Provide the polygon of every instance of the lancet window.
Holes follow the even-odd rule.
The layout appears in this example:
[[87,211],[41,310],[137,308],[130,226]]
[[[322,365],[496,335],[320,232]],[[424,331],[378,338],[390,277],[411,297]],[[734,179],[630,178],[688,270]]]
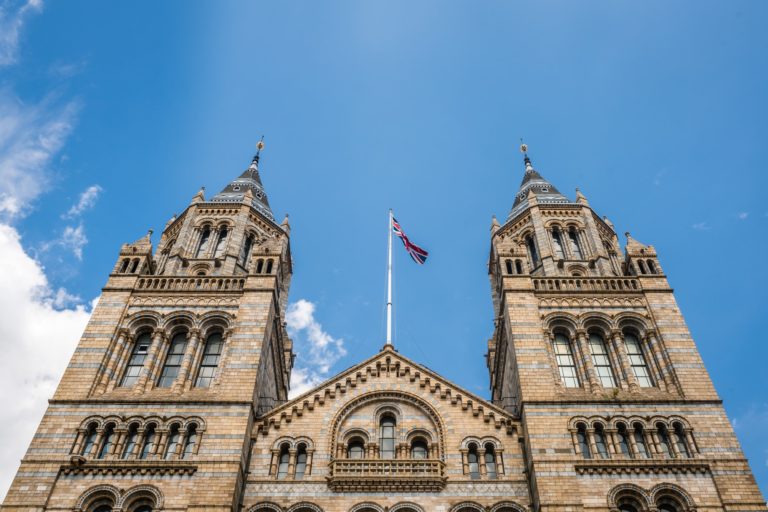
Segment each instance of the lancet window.
[[227,226],[222,226],[219,230],[218,238],[214,252],[214,258],[222,257],[226,248],[226,242],[228,237],[229,231]]
[[212,333],[207,338],[204,349],[196,382],[196,387],[206,388],[210,386],[215,378],[223,347],[223,339],[221,333]]
[[602,386],[608,388],[616,387],[616,383],[610,360],[605,341],[598,333],[591,333],[589,336],[589,346],[595,370]]
[[653,383],[643,349],[637,337],[631,333],[624,333],[624,340],[628,356],[633,373],[641,387],[652,387]]
[[173,336],[167,356],[158,381],[158,387],[170,387],[177,378],[187,344],[187,332],[180,332]]
[[583,254],[579,239],[579,234],[576,229],[572,227],[568,232],[568,236],[570,243],[570,248],[573,258],[579,260],[583,259]]
[[203,257],[206,253],[208,249],[210,241],[211,233],[211,229],[209,226],[205,226],[203,229],[196,253],[196,258]]
[[564,335],[559,333],[554,335],[553,347],[561,379],[565,387],[574,388],[579,387],[579,382],[576,369],[575,361],[573,355],[571,341]]
[[138,336],[136,340],[122,380],[122,386],[129,387],[135,384],[144,365],[145,361],[151,342],[151,333],[145,332]]
[[379,438],[380,446],[380,455],[382,459],[391,459],[395,457],[395,429],[396,425],[395,418],[388,414],[382,417],[380,421],[380,434]]

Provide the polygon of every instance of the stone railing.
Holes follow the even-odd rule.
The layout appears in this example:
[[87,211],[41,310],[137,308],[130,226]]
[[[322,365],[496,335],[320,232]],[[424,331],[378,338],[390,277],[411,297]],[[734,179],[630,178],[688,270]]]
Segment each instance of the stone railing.
[[588,277],[565,277],[561,278],[549,277],[532,277],[534,289],[538,292],[572,292],[625,293],[640,292],[642,289],[638,280],[633,278],[621,277],[590,278]]
[[331,490],[338,492],[390,492],[394,491],[423,492],[433,492],[441,490],[445,487],[446,478],[445,473],[445,465],[441,460],[433,459],[407,459],[403,460],[391,459],[386,460],[378,459],[339,459],[331,462],[328,483]]
[[137,284],[137,290],[142,291],[158,291],[175,292],[198,291],[227,292],[225,291],[243,291],[245,284],[245,278],[227,277],[195,276],[189,277],[140,277]]

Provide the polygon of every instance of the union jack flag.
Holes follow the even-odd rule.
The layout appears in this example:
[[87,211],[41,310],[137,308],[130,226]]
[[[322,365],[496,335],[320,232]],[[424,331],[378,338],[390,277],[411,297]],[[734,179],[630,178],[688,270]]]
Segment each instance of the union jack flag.
[[397,220],[393,216],[392,221],[394,234],[398,236],[402,241],[406,250],[412,258],[417,264],[424,264],[428,256],[428,252],[412,243],[402,230]]

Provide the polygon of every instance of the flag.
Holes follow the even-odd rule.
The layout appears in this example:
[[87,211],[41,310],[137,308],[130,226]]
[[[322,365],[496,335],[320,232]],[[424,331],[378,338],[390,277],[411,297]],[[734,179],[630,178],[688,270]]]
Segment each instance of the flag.
[[406,250],[412,258],[417,264],[424,264],[428,256],[428,252],[421,248],[411,242],[401,229],[400,225],[394,217],[392,217],[392,223],[393,231],[402,241]]

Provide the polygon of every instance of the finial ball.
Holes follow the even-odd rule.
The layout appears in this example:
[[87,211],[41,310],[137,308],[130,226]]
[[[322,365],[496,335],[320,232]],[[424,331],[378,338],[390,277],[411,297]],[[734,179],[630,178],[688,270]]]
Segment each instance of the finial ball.
[[520,150],[523,154],[527,153],[528,148],[527,144],[523,143],[520,146]]
[[259,151],[263,149],[264,148],[264,144],[262,140],[260,140],[256,145],[256,146]]

